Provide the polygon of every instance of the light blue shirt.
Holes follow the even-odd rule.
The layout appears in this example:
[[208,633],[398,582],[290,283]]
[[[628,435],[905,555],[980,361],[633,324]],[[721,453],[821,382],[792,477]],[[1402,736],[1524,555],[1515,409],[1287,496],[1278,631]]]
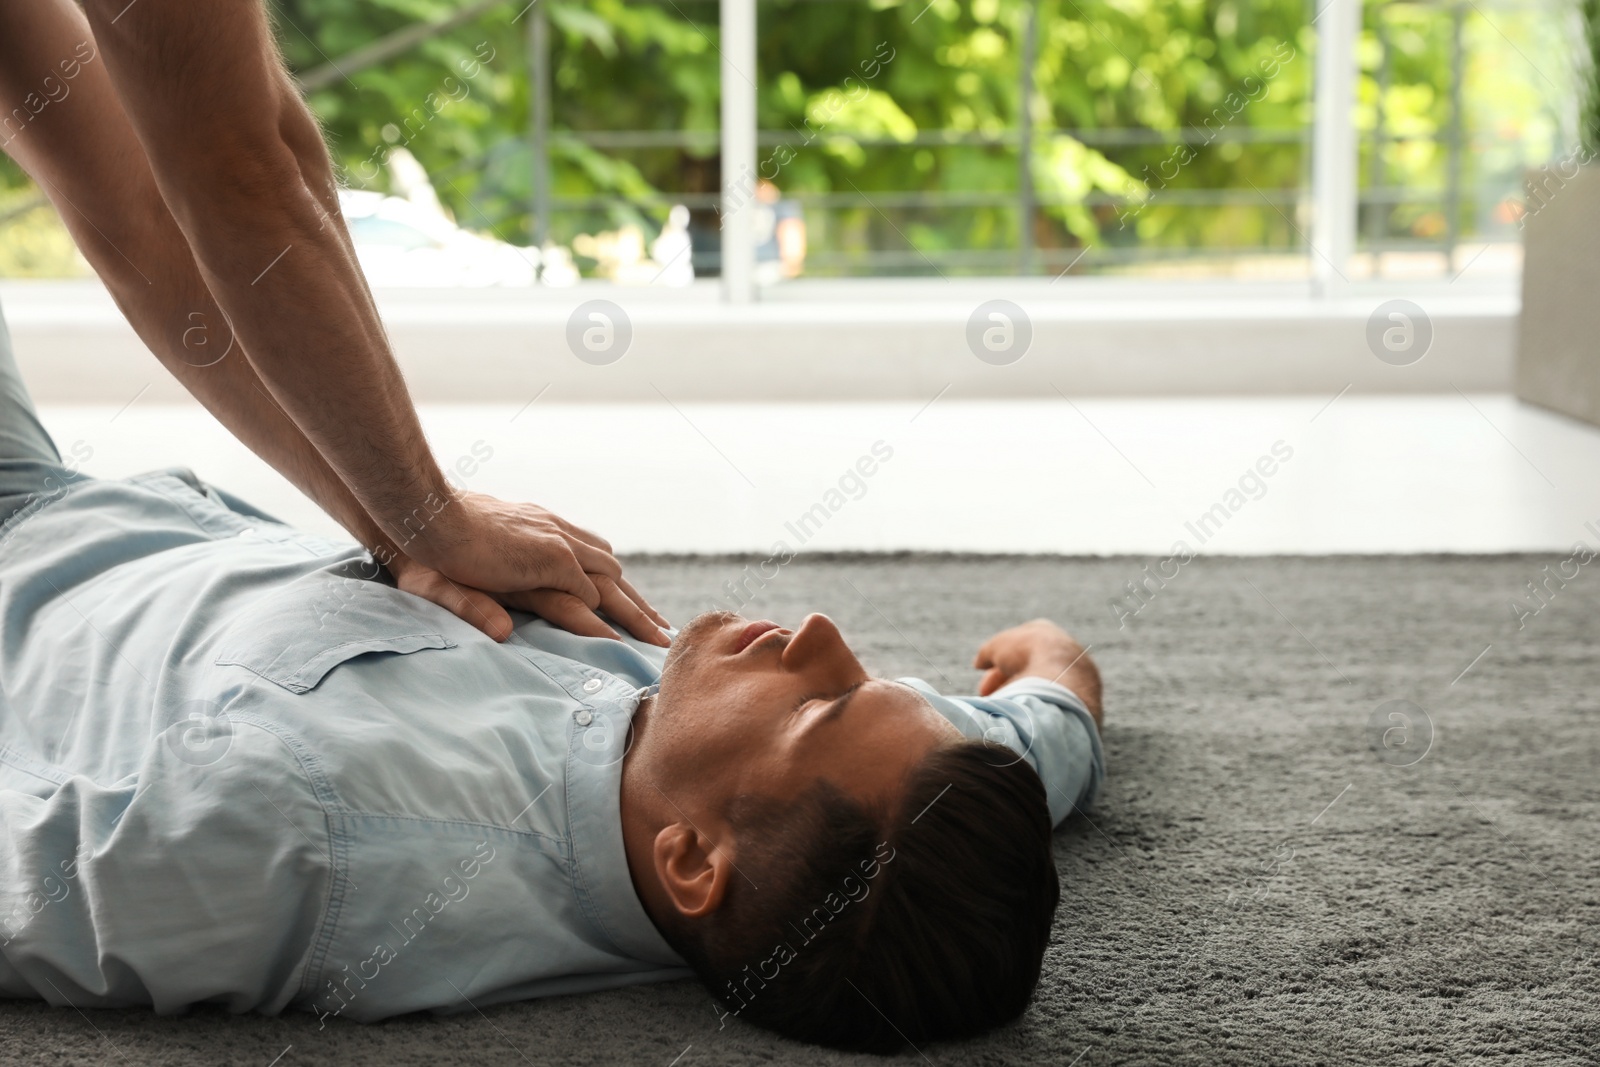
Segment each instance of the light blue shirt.
[[[168,1013],[202,1001],[273,1013],[291,1007],[365,1021],[418,1009],[440,1011],[680,977],[690,973],[651,923],[635,893],[623,849],[618,796],[632,713],[658,682],[665,650],[637,642],[580,638],[520,614],[513,638],[499,645],[447,611],[391,587],[358,546],[297,532],[178,469],[120,481],[80,479],[13,512],[0,533],[0,994],[85,1006],[149,1005]],[[1055,821],[1090,803],[1104,773],[1100,741],[1087,711],[1070,691],[1037,678],[1018,681],[990,699],[941,697],[924,682],[906,678],[968,736],[1001,740],[1042,774]]]

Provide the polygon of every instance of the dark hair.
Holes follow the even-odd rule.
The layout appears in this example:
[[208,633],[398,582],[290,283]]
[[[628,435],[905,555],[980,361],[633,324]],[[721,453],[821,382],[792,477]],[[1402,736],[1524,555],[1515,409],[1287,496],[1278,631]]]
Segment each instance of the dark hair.
[[720,908],[700,921],[675,923],[663,933],[731,1014],[790,1037],[847,1050],[892,1053],[909,1043],[974,1036],[1022,1013],[1037,983],[1060,890],[1051,852],[1051,824],[1044,787],[1031,767],[1008,748],[985,741],[964,741],[936,749],[910,773],[902,798],[892,811],[873,811],[820,780],[797,803],[746,795],[734,799],[728,814],[737,836],[736,868]]

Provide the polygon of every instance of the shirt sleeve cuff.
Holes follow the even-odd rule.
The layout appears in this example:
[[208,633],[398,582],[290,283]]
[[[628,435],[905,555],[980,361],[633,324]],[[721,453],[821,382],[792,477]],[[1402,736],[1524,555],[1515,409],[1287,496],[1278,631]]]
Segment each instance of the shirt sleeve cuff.
[[1098,730],[1085,702],[1071,689],[1057,682],[1035,677],[1023,677],[1008,683],[993,693],[991,697],[1012,698],[1020,696],[1033,696],[1063,706],[1081,714],[1093,730],[1094,735],[1098,738]]

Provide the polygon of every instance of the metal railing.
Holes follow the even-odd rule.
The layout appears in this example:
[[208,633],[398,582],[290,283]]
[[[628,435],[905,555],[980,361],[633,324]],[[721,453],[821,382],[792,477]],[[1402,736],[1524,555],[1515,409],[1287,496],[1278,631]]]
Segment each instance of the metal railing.
[[[1012,149],[1016,154],[1016,186],[1005,191],[884,190],[786,193],[810,210],[961,210],[1010,207],[1015,216],[1015,244],[1008,259],[995,249],[818,251],[809,258],[819,265],[855,264],[882,266],[977,263],[1026,273],[1080,258],[1078,248],[1040,249],[1033,242],[1038,211],[1066,204],[1121,208],[1140,202],[1099,192],[1068,200],[1040,192],[1033,184],[1031,160],[1040,143],[1067,136],[1091,147],[1197,144],[1299,145],[1314,161],[1309,174],[1293,188],[1162,189],[1148,202],[1199,208],[1247,207],[1290,212],[1299,254],[1323,260],[1311,265],[1326,290],[1344,280],[1338,266],[1360,246],[1369,251],[1426,250],[1453,257],[1462,237],[1462,208],[1515,190],[1465,190],[1462,165],[1467,142],[1463,106],[1465,0],[1438,5],[1450,20],[1449,113],[1447,128],[1431,135],[1389,130],[1386,100],[1392,77],[1391,44],[1380,6],[1372,8],[1380,53],[1377,121],[1369,139],[1366,188],[1360,188],[1356,166],[1363,145],[1345,121],[1343,130],[1326,129],[1332,115],[1349,114],[1357,78],[1354,49],[1363,14],[1355,0],[1329,0],[1310,14],[1322,35],[1315,80],[1318,121],[1306,129],[1236,127],[1159,130],[1145,128],[1041,129],[1028,122],[997,134],[925,128],[909,138],[839,136],[865,148],[967,147]],[[679,202],[694,208],[717,208],[718,194],[665,192],[641,197],[606,195],[555,198],[549,194],[550,146],[564,141],[602,150],[709,149],[725,143],[721,130],[553,130],[547,85],[536,80],[535,202],[531,207],[544,235],[553,212],[592,212],[619,205],[648,210]],[[1446,145],[1445,179],[1440,190],[1390,186],[1387,182],[1386,148],[1419,141]],[[1390,235],[1384,208],[1409,203],[1441,206],[1447,226],[1439,238]],[[1093,260],[1106,263],[1153,259],[1224,258],[1284,249],[1161,248],[1139,249],[1099,247]],[[1037,53],[1037,0],[1030,0],[1020,41],[1019,100],[1028,102],[1035,91],[1033,58]],[[726,0],[722,17],[754,22],[756,0]],[[762,148],[795,143],[788,130],[757,130],[750,142]],[[1293,221],[1304,207],[1316,221],[1308,235]],[[549,71],[548,51],[532,60],[534,70]],[[530,45],[549,50],[546,33],[530,35]],[[753,97],[754,87],[745,79],[731,88]],[[859,0],[787,0],[791,2],[855,2]],[[746,288],[736,280],[729,291]]]
[[[1095,249],[1093,263],[1219,258],[1288,251],[1307,257],[1325,290],[1338,287],[1341,265],[1356,250],[1436,250],[1452,258],[1462,238],[1462,210],[1516,191],[1466,187],[1462,167],[1472,145],[1463,115],[1464,28],[1471,0],[1449,0],[1436,6],[1449,18],[1448,122],[1441,132],[1422,134],[1392,130],[1385,103],[1393,82],[1393,42],[1380,4],[1367,8],[1379,50],[1375,123],[1367,140],[1366,187],[1361,189],[1356,170],[1362,145],[1347,121],[1358,75],[1354,51],[1364,12],[1359,0],[1308,0],[1308,14],[1320,33],[1314,77],[1315,122],[1305,128],[1039,128],[1030,122],[992,133],[925,128],[906,138],[837,135],[863,147],[884,150],[938,147],[1011,150],[1016,156],[1015,187],[1002,190],[869,190],[788,193],[809,212],[873,211],[926,212],[1007,209],[1015,215],[1014,248],[815,250],[809,259],[820,267],[975,266],[1028,273],[1079,261],[1081,248],[1034,246],[1038,212],[1070,204],[1094,208],[1123,208],[1141,201],[1099,192],[1066,199],[1034,187],[1031,162],[1041,145],[1062,137],[1096,148],[1192,144],[1299,147],[1311,165],[1297,185],[1285,188],[1166,188],[1144,202],[1199,209],[1253,207],[1283,216],[1297,237],[1291,246],[1239,248],[1103,246]],[[724,127],[716,130],[556,129],[551,85],[552,39],[545,4],[524,6],[531,116],[526,137],[532,188],[526,207],[535,243],[544,244],[556,214],[602,212],[622,206],[649,211],[680,203],[701,211],[717,211],[724,222],[743,216],[725,179],[721,192],[660,192],[639,196],[555,196],[551,179],[551,150],[567,143],[604,151],[720,149],[724,162],[760,149],[795,144],[792,131],[754,129],[756,87],[749,77],[727,77],[733,45],[723,49]],[[443,20],[407,26],[298,77],[308,91],[404,54],[419,44],[507,5],[508,0],[474,0]],[[1386,152],[1391,146],[1419,142],[1445,145],[1444,183],[1436,190],[1390,185]],[[1438,204],[1447,225],[1438,238],[1398,237],[1389,232],[1388,210],[1403,204]],[[730,299],[751,299],[752,252],[729,257],[730,241],[748,240],[724,227],[722,252],[712,264],[738,276],[724,279]],[[1034,97],[1039,0],[1026,0],[1027,10],[1020,41],[1019,101]],[[758,0],[720,0],[722,33],[752,53]],[[439,172],[444,179],[482,165],[487,157],[465,158]],[[789,3],[857,3],[861,0],[784,0]],[[729,108],[742,119],[738,130],[727,127]],[[1309,212],[1314,224],[1306,234],[1297,221]],[[663,0],[673,6],[718,0]],[[26,204],[0,222],[22,214]]]

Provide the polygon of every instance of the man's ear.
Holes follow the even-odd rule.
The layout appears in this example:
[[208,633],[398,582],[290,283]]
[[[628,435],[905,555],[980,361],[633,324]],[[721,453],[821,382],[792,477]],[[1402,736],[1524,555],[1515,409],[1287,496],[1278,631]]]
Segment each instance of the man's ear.
[[685,918],[702,918],[715,911],[723,901],[729,878],[734,872],[733,864],[727,852],[708,836],[685,821],[664,826],[656,835],[653,846],[654,865],[659,882],[677,912]]

